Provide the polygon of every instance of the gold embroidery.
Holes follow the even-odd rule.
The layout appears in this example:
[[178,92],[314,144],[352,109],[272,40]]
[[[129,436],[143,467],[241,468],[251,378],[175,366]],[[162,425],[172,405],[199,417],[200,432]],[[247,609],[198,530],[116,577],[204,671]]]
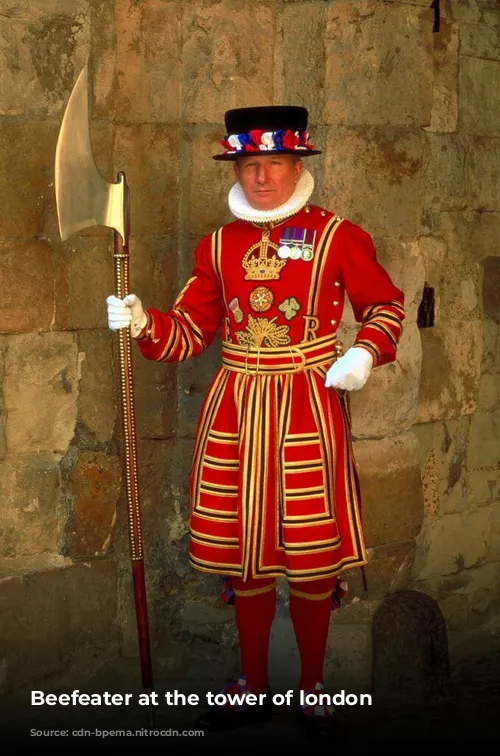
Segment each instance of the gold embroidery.
[[228,306],[232,313],[236,322],[239,323],[243,320],[244,315],[239,303],[237,296],[230,301]]
[[300,309],[300,304],[295,297],[285,299],[278,307],[278,310],[282,312],[287,320],[291,320],[294,316],[295,317]]
[[274,301],[274,296],[271,290],[264,286],[258,286],[249,294],[249,302],[252,309],[257,312],[265,312],[270,309]]
[[243,346],[255,346],[260,347],[263,343],[269,347],[276,347],[289,344],[291,340],[288,334],[289,330],[289,326],[277,326],[275,323],[277,317],[270,320],[263,318],[254,318],[249,313],[247,327],[245,331],[237,331],[235,335],[239,344]]
[[315,316],[309,315],[303,315],[304,323],[304,330],[303,341],[308,341],[313,340],[317,338],[316,333],[319,327],[320,323],[319,319]]

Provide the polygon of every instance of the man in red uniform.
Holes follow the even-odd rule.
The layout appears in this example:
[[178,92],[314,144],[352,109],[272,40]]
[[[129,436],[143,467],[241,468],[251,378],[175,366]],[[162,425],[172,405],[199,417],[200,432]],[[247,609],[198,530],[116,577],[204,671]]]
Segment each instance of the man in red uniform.
[[[237,181],[229,193],[229,206],[236,220],[203,239],[197,248],[195,269],[169,312],[144,307],[136,295],[108,298],[108,318],[111,329],[129,327],[144,357],[155,361],[177,362],[199,355],[222,330],[222,362],[204,402],[195,442],[191,480],[190,562],[197,570],[230,577],[240,644],[241,676],[224,692],[264,694],[268,691],[268,648],[276,601],[276,577],[286,577],[290,590],[290,612],[301,660],[300,691],[323,691],[323,667],[332,600],[343,570],[366,564],[359,487],[350,434],[349,391],[362,388],[373,367],[394,361],[404,316],[403,295],[377,260],[371,237],[357,225],[309,202],[315,183],[302,160],[318,153],[308,141],[306,109],[281,106],[230,110],[225,115],[227,134],[216,160],[233,161]],[[213,708],[199,723],[207,729],[231,728],[269,715],[268,695],[263,706],[240,705]],[[301,707],[298,721],[311,732],[331,732],[333,719],[331,706]],[[354,343],[345,354],[337,337],[347,294],[360,327]]]

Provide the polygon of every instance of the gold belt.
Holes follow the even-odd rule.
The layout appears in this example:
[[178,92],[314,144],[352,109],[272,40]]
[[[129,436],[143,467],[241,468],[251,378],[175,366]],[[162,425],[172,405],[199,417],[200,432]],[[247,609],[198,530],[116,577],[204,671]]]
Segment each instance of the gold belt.
[[315,340],[282,347],[272,347],[242,346],[233,344],[226,341],[222,341],[222,366],[229,370],[246,374],[257,375],[271,375],[296,373],[311,369],[326,363],[331,364],[343,354],[343,346],[335,334]]

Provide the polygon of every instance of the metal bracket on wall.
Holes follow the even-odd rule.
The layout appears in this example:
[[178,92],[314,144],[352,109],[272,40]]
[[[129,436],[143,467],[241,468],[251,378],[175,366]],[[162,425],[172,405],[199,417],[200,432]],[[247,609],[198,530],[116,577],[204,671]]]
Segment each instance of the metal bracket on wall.
[[434,9],[434,16],[433,31],[434,33],[439,32],[440,28],[440,0],[433,0],[430,6],[431,9]]
[[423,290],[423,295],[418,309],[417,318],[417,324],[419,328],[428,328],[434,326],[434,307],[435,303],[434,294],[434,288],[429,286],[426,281]]

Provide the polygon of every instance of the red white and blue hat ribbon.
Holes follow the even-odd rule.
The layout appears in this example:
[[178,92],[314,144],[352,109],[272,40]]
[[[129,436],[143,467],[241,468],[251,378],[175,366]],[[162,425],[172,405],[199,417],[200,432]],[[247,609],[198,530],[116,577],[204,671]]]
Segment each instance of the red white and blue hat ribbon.
[[308,143],[309,136],[307,131],[278,130],[274,131],[265,131],[257,129],[253,129],[246,133],[232,134],[225,137],[220,143],[224,147],[226,155],[242,153],[249,154],[247,153],[286,152],[306,152],[314,149],[314,145]]

